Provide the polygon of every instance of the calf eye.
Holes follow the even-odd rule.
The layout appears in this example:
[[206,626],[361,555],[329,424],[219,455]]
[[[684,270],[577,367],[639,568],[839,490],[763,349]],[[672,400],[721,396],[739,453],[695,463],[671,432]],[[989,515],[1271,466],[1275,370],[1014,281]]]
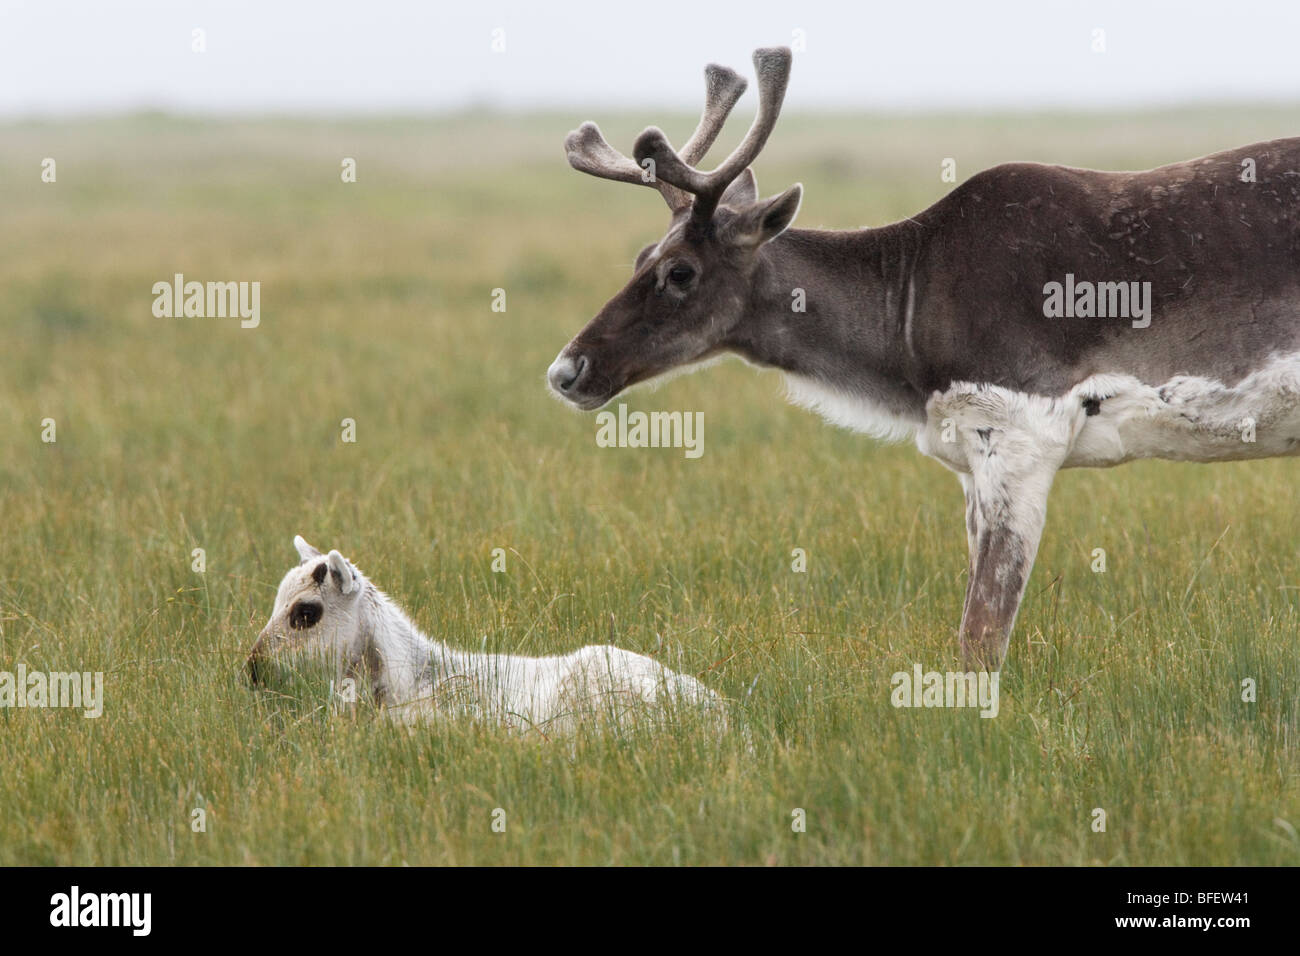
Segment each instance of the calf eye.
[[669,280],[678,285],[683,285],[689,282],[695,276],[695,271],[691,266],[683,264],[678,264],[671,267],[668,273]]
[[289,626],[294,629],[303,629],[315,626],[321,619],[323,612],[323,605],[313,602],[299,602],[291,607],[289,615]]

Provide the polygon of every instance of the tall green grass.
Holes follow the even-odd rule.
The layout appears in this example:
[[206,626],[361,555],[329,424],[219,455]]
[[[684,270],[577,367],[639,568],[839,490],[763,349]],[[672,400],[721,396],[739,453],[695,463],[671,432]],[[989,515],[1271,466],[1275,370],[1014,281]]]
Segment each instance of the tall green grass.
[[[4,127],[0,148],[0,669],[104,671],[107,701],[99,720],[60,710],[0,710],[0,864],[555,863],[1277,864],[1299,862],[1300,582],[1295,461],[1199,466],[1153,463],[1063,474],[1002,681],[1001,714],[892,708],[893,672],[953,667],[965,564],[961,495],[954,477],[906,446],[882,446],[821,424],[782,401],[779,377],[731,363],[624,398],[633,408],[703,410],[706,453],[597,448],[594,421],[546,399],[542,375],[555,353],[625,279],[636,251],[666,225],[657,196],[569,172],[558,147],[579,115],[339,122],[182,120],[160,116]],[[718,741],[681,724],[659,734],[581,735],[573,745],[521,740],[467,724],[410,732],[360,712],[336,715],[309,689],[253,694],[239,668],[269,610],[296,533],[348,555],[430,632],[458,646],[541,655],[607,641],[675,663],[729,697],[755,737],[752,755],[736,733]],[[1293,110],[1205,109],[1157,116],[786,117],[757,170],[765,193],[804,181],[802,225],[846,228],[895,220],[942,196],[940,161],[955,157],[960,178],[1009,158],[1131,169],[1294,132]],[[262,321],[153,318],[151,286],[179,271],[191,279],[261,281]],[[625,144],[647,117],[600,118],[614,142]],[[341,158],[357,159],[359,182],[340,183]],[[42,158],[57,159],[57,183],[40,182]],[[356,420],[357,443],[340,442],[341,419]],[[507,572],[490,571],[492,548],[506,549]],[[792,549],[806,549],[808,572],[791,572]],[[57,443],[41,443],[42,419],[56,420]],[[1092,573],[1093,549],[1106,549],[1107,572]],[[1258,682],[1257,702],[1241,701],[1244,678]],[[191,571],[192,549],[206,550],[206,573]],[[490,310],[495,288],[507,290],[507,312]],[[664,124],[679,141],[690,118]]]

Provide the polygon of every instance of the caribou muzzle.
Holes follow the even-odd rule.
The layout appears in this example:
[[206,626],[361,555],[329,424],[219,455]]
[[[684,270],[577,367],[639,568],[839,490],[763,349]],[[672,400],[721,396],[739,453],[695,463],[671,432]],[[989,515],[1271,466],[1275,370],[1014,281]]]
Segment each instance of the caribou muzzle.
[[582,411],[592,411],[607,403],[625,389],[631,382],[624,373],[613,374],[608,370],[611,364],[617,365],[621,363],[600,362],[572,344],[564,349],[548,369],[547,378],[550,387],[554,394]]
[[591,365],[586,355],[571,355],[567,347],[555,360],[548,369],[547,377],[548,383],[555,394],[581,407],[584,403],[585,396],[582,389]]

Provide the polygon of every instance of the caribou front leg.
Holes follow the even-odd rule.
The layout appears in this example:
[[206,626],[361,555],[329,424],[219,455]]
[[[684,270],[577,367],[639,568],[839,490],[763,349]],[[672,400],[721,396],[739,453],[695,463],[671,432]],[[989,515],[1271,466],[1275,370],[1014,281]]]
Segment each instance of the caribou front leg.
[[960,644],[965,668],[998,671],[1004,658],[1017,613],[1033,564],[1045,521],[1047,496],[1055,469],[1041,480],[1031,482],[990,480],[988,475],[961,475],[966,498],[969,559],[969,575],[960,628]]
[[962,657],[967,669],[998,670],[1004,658],[1017,613],[1033,564],[1045,522],[1047,501],[1054,477],[1069,453],[1086,413],[1064,400],[1015,394],[1001,389],[970,386],[935,396],[928,405],[929,427],[917,438],[920,449],[958,472],[965,494],[969,573],[960,629]]

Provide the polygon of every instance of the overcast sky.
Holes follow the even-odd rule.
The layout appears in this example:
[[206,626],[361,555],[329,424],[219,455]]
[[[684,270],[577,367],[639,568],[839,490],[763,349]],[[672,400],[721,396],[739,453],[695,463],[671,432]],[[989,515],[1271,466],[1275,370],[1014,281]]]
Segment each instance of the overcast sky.
[[[663,0],[537,0],[531,2],[420,0],[0,0],[0,116],[30,116],[156,108],[184,111],[341,113],[446,109],[487,103],[504,109],[572,105],[699,107],[702,65],[714,60],[748,72],[751,49],[764,45],[794,45],[796,56],[789,104],[858,108],[1107,106],[1213,100],[1300,100],[1300,3],[1284,0],[1094,2],[1090,0],[842,0],[838,2]],[[205,52],[195,52],[194,30],[202,30]]]

